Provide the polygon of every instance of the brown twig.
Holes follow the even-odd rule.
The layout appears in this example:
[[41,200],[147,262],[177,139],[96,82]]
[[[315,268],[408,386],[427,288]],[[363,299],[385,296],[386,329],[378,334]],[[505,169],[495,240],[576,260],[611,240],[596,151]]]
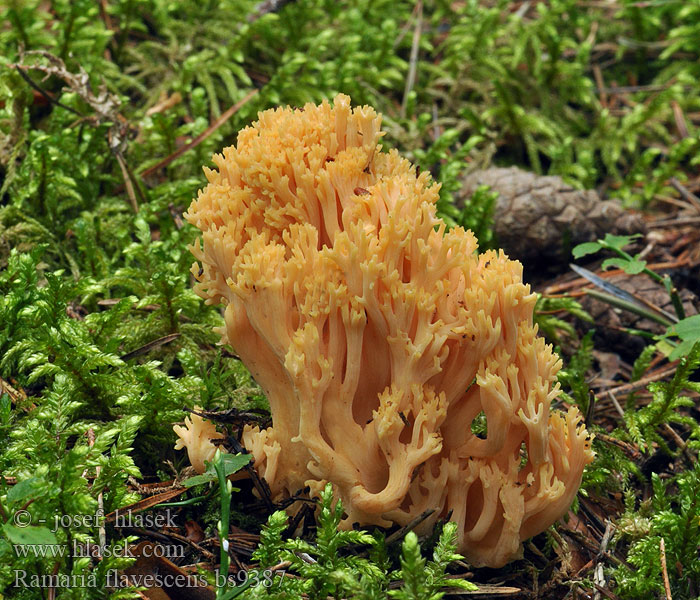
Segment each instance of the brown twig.
[[700,225],[700,217],[688,217],[686,218],[675,218],[664,220],[657,221],[647,225],[650,229],[661,228],[674,227],[686,225]]
[[664,85],[649,85],[627,86],[604,87],[602,88],[599,87],[595,89],[599,94],[608,93],[606,94],[616,95],[640,92],[660,92],[669,88],[669,84]]
[[[238,409],[234,407],[226,411],[213,412],[215,411],[194,410],[185,407],[185,410],[201,417],[218,423],[231,424],[237,429],[242,429],[244,425],[252,423],[262,428],[270,427],[271,419],[269,412],[259,409],[252,409],[245,411]],[[254,387],[249,389],[254,392]]]
[[255,89],[249,92],[245,97],[230,107],[203,132],[187,144],[179,148],[174,152],[159,162],[140,173],[141,178],[147,177],[162,168],[168,165],[184,153],[198,145],[207,138],[227,121],[239,110],[259,92]]
[[406,525],[395,532],[386,538],[386,545],[388,546],[402,538],[434,513],[436,509],[428,509],[412,520]]
[[680,182],[676,177],[671,177],[669,180],[670,185],[680,193],[684,200],[688,201],[694,207],[696,211],[700,213],[700,199],[696,195],[692,193],[684,186]]
[[672,374],[676,371],[678,365],[678,361],[675,361],[665,368],[661,369],[650,375],[637,381],[619,386],[608,391],[609,394],[615,396],[629,393],[644,388],[649,384],[660,380]]
[[619,597],[613,593],[606,589],[596,583],[593,584],[597,591],[598,591],[610,600],[619,600]]
[[608,395],[616,410],[620,416],[624,419],[625,414],[622,408],[617,399],[612,393],[608,392]]
[[635,461],[641,459],[641,454],[634,446],[607,434],[596,432],[595,438],[605,443],[616,446],[622,450],[629,458]]
[[667,422],[663,424],[664,431],[666,431],[680,450],[686,460],[688,465],[692,467],[696,463],[696,458],[692,455],[687,446],[687,443],[680,436]]
[[155,348],[171,342],[179,337],[180,333],[173,333],[151,341],[132,351],[121,356],[120,359],[125,361],[145,353]]
[[396,37],[393,42],[393,50],[395,50],[399,47],[405,36],[406,36],[410,29],[411,20],[415,17],[418,11],[418,4],[416,3],[409,18],[406,22],[402,27],[399,33]]
[[53,104],[62,108],[80,117],[85,117],[81,113],[71,107],[64,104],[52,96],[32,80],[24,71],[33,67],[15,64],[14,66],[16,70],[23,79],[50,104]]
[[417,6],[417,13],[415,26],[413,35],[408,74],[405,87],[401,109],[401,116],[405,118],[409,95],[415,83],[421,34],[422,32],[423,5],[422,0],[419,0]]
[[608,95],[606,90],[602,73],[600,66],[596,64],[597,65],[593,65],[593,72],[596,83],[599,93],[601,106],[607,109],[608,105]]
[[123,519],[131,519],[131,515],[147,510],[153,507],[173,499],[178,496],[187,491],[188,488],[182,487],[165,491],[142,499],[136,502],[113,511],[104,516],[104,523],[118,522],[119,517]]
[[11,402],[15,404],[23,401],[27,399],[26,393],[20,388],[19,390],[14,388],[10,383],[0,377],[0,396],[7,394],[9,397]]
[[672,108],[676,125],[681,139],[687,138],[689,134],[683,113],[683,111],[679,104],[676,100],[671,100],[670,104]]
[[[574,539],[591,552],[598,555],[600,551],[600,545],[583,533],[566,525],[562,525],[561,528],[566,535]],[[625,566],[629,568],[632,566],[608,551],[606,550],[599,554],[611,563],[617,566]]]
[[139,207],[134,188],[139,189],[139,193],[141,196],[141,191],[139,187],[134,185],[131,175],[124,158],[122,154],[119,150],[113,150],[114,155],[120,168],[124,182],[125,187],[133,212],[138,213]]
[[668,575],[666,559],[665,542],[663,537],[661,537],[659,543],[660,559],[662,570],[664,584],[665,596],[666,600],[672,600],[669,577]]
[[[606,527],[603,536],[601,540],[596,562],[594,569],[594,581],[602,588],[606,584],[602,558],[607,551],[608,545],[615,527],[612,522],[608,520],[606,523]],[[599,593],[597,591],[593,598],[599,597]]]
[[53,581],[55,581],[59,572],[60,566],[60,562],[56,562],[52,571],[50,580],[51,582],[48,587],[48,591],[47,600],[55,600],[56,596],[56,588],[54,584],[53,586]]
[[175,225],[178,230],[182,229],[184,225],[181,215],[181,209],[179,210],[171,203],[169,203],[168,206],[169,211],[173,219]]
[[207,560],[214,561],[216,560],[216,556],[214,554],[202,547],[198,544],[185,536],[171,531],[166,532],[159,532],[160,534],[174,539],[184,544],[189,545],[193,549],[202,554]]
[[172,95],[163,97],[154,105],[149,108],[146,112],[146,116],[150,116],[156,114],[164,112],[182,102],[182,95],[178,92],[172,93]]

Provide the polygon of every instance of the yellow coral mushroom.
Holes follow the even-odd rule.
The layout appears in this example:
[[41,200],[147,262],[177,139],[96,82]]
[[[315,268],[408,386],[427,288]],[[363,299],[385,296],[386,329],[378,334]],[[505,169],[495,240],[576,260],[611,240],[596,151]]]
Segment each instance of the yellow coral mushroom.
[[[446,226],[435,214],[439,188],[394,151],[381,152],[380,116],[368,107],[351,108],[348,96],[338,95],[332,103],[264,111],[257,122],[239,133],[237,145],[214,157],[217,170],[205,170],[209,183],[192,204],[185,217],[202,231],[202,241],[194,245],[196,290],[208,302],[226,305],[222,339],[233,346],[269,398],[273,427],[245,427],[242,440],[277,499],[308,486],[316,493],[330,480],[348,515],[343,524],[406,524],[427,508],[437,509],[423,530],[448,513],[458,525],[460,549],[474,565],[500,566],[518,555],[523,540],[545,529],[566,512],[579,486],[584,466],[592,460],[590,439],[573,407],[565,416],[549,410],[559,388],[553,383],[560,364],[531,321],[536,296],[521,281],[522,265],[493,250],[477,255],[477,242],[472,232]],[[484,438],[472,432],[472,423],[483,414],[488,428]]]
[[[173,430],[179,436],[175,446],[176,450],[186,448],[190,463],[199,474],[204,473],[206,468],[205,461],[212,461],[217,448],[211,441],[215,439],[224,439],[224,435],[216,430],[215,425],[192,412],[191,417],[185,417],[184,426],[174,425]],[[202,410],[195,406],[195,411]]]

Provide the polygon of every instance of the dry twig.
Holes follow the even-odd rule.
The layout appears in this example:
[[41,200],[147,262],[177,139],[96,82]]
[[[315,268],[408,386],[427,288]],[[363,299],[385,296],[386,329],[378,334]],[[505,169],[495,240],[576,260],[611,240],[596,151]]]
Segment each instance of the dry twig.
[[190,142],[179,148],[174,152],[159,162],[140,173],[141,177],[146,177],[164,167],[189,150],[197,146],[219,128],[227,121],[243,106],[257,94],[259,90],[255,89],[249,92],[244,98],[237,102],[228,109],[217,119],[202,133],[196,137]]
[[665,595],[666,600],[672,600],[669,577],[668,575],[667,568],[666,559],[665,542],[663,537],[661,537],[659,542],[660,558],[664,583]]
[[[29,84],[51,103],[79,116],[81,121],[86,121],[96,127],[102,125],[109,126],[107,134],[108,145],[119,165],[132,209],[138,213],[137,195],[143,203],[145,198],[137,180],[128,166],[124,155],[131,130],[127,121],[119,112],[121,103],[118,97],[108,91],[106,85],[100,85],[96,93],[93,91],[88,74],[81,66],[76,74],[69,71],[62,59],[46,51],[29,51],[20,55],[21,62],[12,65]],[[44,73],[46,77],[55,76],[64,82],[68,89],[80,97],[95,113],[90,116],[83,115],[73,108],[62,103],[46,91],[27,74],[30,69]],[[26,64],[23,59],[27,56],[37,56],[45,59],[47,64]]]
[[409,69],[404,92],[401,110],[401,115],[405,118],[408,101],[408,98],[412,90],[415,83],[417,69],[418,55],[422,30],[423,6],[422,0],[419,0],[417,7],[417,14],[412,43],[410,58]]
[[700,212],[700,199],[696,195],[691,192],[684,186],[681,183],[676,177],[671,177],[669,180],[670,185],[680,193],[684,200],[688,201],[699,214]]

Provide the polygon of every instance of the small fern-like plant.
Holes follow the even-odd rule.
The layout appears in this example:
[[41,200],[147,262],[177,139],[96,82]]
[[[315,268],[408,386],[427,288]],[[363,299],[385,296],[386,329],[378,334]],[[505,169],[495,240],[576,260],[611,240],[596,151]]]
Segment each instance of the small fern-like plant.
[[613,570],[613,576],[619,587],[616,591],[619,597],[632,600],[656,597],[664,592],[663,570],[661,544],[663,539],[666,566],[672,597],[680,600],[695,598],[700,585],[700,563],[697,552],[700,545],[700,465],[696,462],[693,468],[663,482],[657,474],[652,474],[652,486],[653,494],[650,500],[643,502],[639,511],[634,511],[633,502],[618,523],[618,539],[631,542],[626,556],[630,567],[622,565]]
[[[351,598],[359,600],[377,600],[389,597],[401,600],[439,600],[443,595],[442,589],[448,586],[466,590],[477,590],[476,585],[461,579],[447,578],[446,569],[451,563],[462,558],[456,551],[457,537],[455,523],[444,524],[433,554],[433,560],[429,561],[422,557],[417,536],[412,531],[406,535],[402,547],[400,569],[391,570],[382,536],[354,530],[346,531],[338,530],[343,514],[342,501],[333,502],[332,485],[328,484],[322,494],[315,542],[298,539],[283,540],[283,533],[287,526],[287,515],[281,511],[273,513],[261,533],[260,545],[253,556],[261,570],[269,570],[284,563],[297,577],[262,578],[240,598],[296,598],[306,595],[312,600]],[[363,547],[367,550],[363,554],[358,551]],[[402,583],[394,588],[393,581]]]
[[682,359],[671,381],[650,383],[649,388],[652,394],[652,401],[644,407],[625,411],[625,422],[630,436],[643,452],[648,452],[654,443],[668,454],[672,454],[665,439],[659,432],[660,426],[673,424],[685,426],[690,430],[692,440],[688,446],[694,449],[700,448],[700,424],[688,414],[684,414],[681,409],[691,409],[696,405],[692,399],[681,394],[685,389],[700,393],[700,383],[690,380],[690,377],[700,365],[700,341],[692,347],[686,358]]

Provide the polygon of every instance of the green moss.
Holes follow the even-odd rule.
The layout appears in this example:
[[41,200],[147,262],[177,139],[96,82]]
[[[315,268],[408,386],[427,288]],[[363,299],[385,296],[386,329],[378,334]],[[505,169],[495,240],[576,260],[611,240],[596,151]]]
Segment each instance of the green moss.
[[[191,291],[189,251],[195,232],[180,216],[204,181],[201,168],[262,110],[281,104],[299,105],[344,92],[384,113],[385,145],[395,147],[442,183],[439,210],[449,225],[473,228],[485,248],[492,244],[493,194],[482,188],[459,211],[453,203],[464,171],[492,164],[517,165],[540,173],[559,174],[578,186],[603,187],[632,206],[643,207],[659,195],[673,194],[668,178],[687,179],[698,171],[698,134],[690,116],[699,112],[699,8],[692,3],[623,1],[615,4],[561,0],[537,3],[481,2],[425,2],[298,0],[271,14],[253,15],[258,0],[129,0],[122,2],[10,0],[0,6],[0,370],[4,392],[0,394],[0,472],[18,482],[11,486],[0,476],[0,591],[11,585],[17,568],[32,573],[96,574],[100,587],[57,591],[57,599],[106,597],[101,587],[109,570],[123,567],[130,559],[107,557],[95,568],[88,558],[19,556],[12,547],[11,514],[26,507],[35,523],[58,515],[112,510],[137,499],[128,477],[162,477],[184,462],[173,450],[172,424],[184,418],[183,406],[262,408],[267,400],[233,352],[222,354],[212,329],[223,322],[217,307],[205,306]],[[644,477],[635,461],[604,442],[595,441],[599,456],[584,478],[585,493],[632,489],[616,546],[635,569],[611,570],[619,598],[634,598],[659,592],[657,541],[665,537],[674,598],[689,598],[698,576],[689,561],[697,544],[696,468],[655,484],[651,503],[639,505],[633,484]],[[368,542],[365,533],[336,536],[331,508],[323,515],[316,543],[263,541],[258,558],[270,562],[295,549],[325,557],[314,571],[299,563],[300,587],[317,595],[352,592],[357,597],[382,597],[388,580],[370,583],[384,559],[352,561],[331,544]],[[598,430],[642,449],[675,453],[660,432],[668,422],[683,430],[692,457],[698,449],[698,431],[682,389],[693,389],[697,352],[691,351],[676,379],[652,386],[653,402],[639,411],[627,407],[624,431]],[[395,573],[405,581],[394,597],[430,597],[452,556],[452,532],[447,526],[433,562],[424,563],[415,540],[408,535]],[[588,408],[588,341],[561,377],[571,401]],[[100,541],[98,527],[59,527],[51,539],[39,525],[29,532],[41,542]],[[555,308],[578,312],[574,303],[541,301],[541,325],[553,339],[562,332],[573,338],[571,326],[546,314]],[[222,114],[256,88],[259,92],[217,128],[209,129]],[[203,133],[202,141],[157,169],[159,163]],[[16,598],[36,598],[34,590],[12,590]],[[639,373],[652,357],[649,350],[639,362]]]

